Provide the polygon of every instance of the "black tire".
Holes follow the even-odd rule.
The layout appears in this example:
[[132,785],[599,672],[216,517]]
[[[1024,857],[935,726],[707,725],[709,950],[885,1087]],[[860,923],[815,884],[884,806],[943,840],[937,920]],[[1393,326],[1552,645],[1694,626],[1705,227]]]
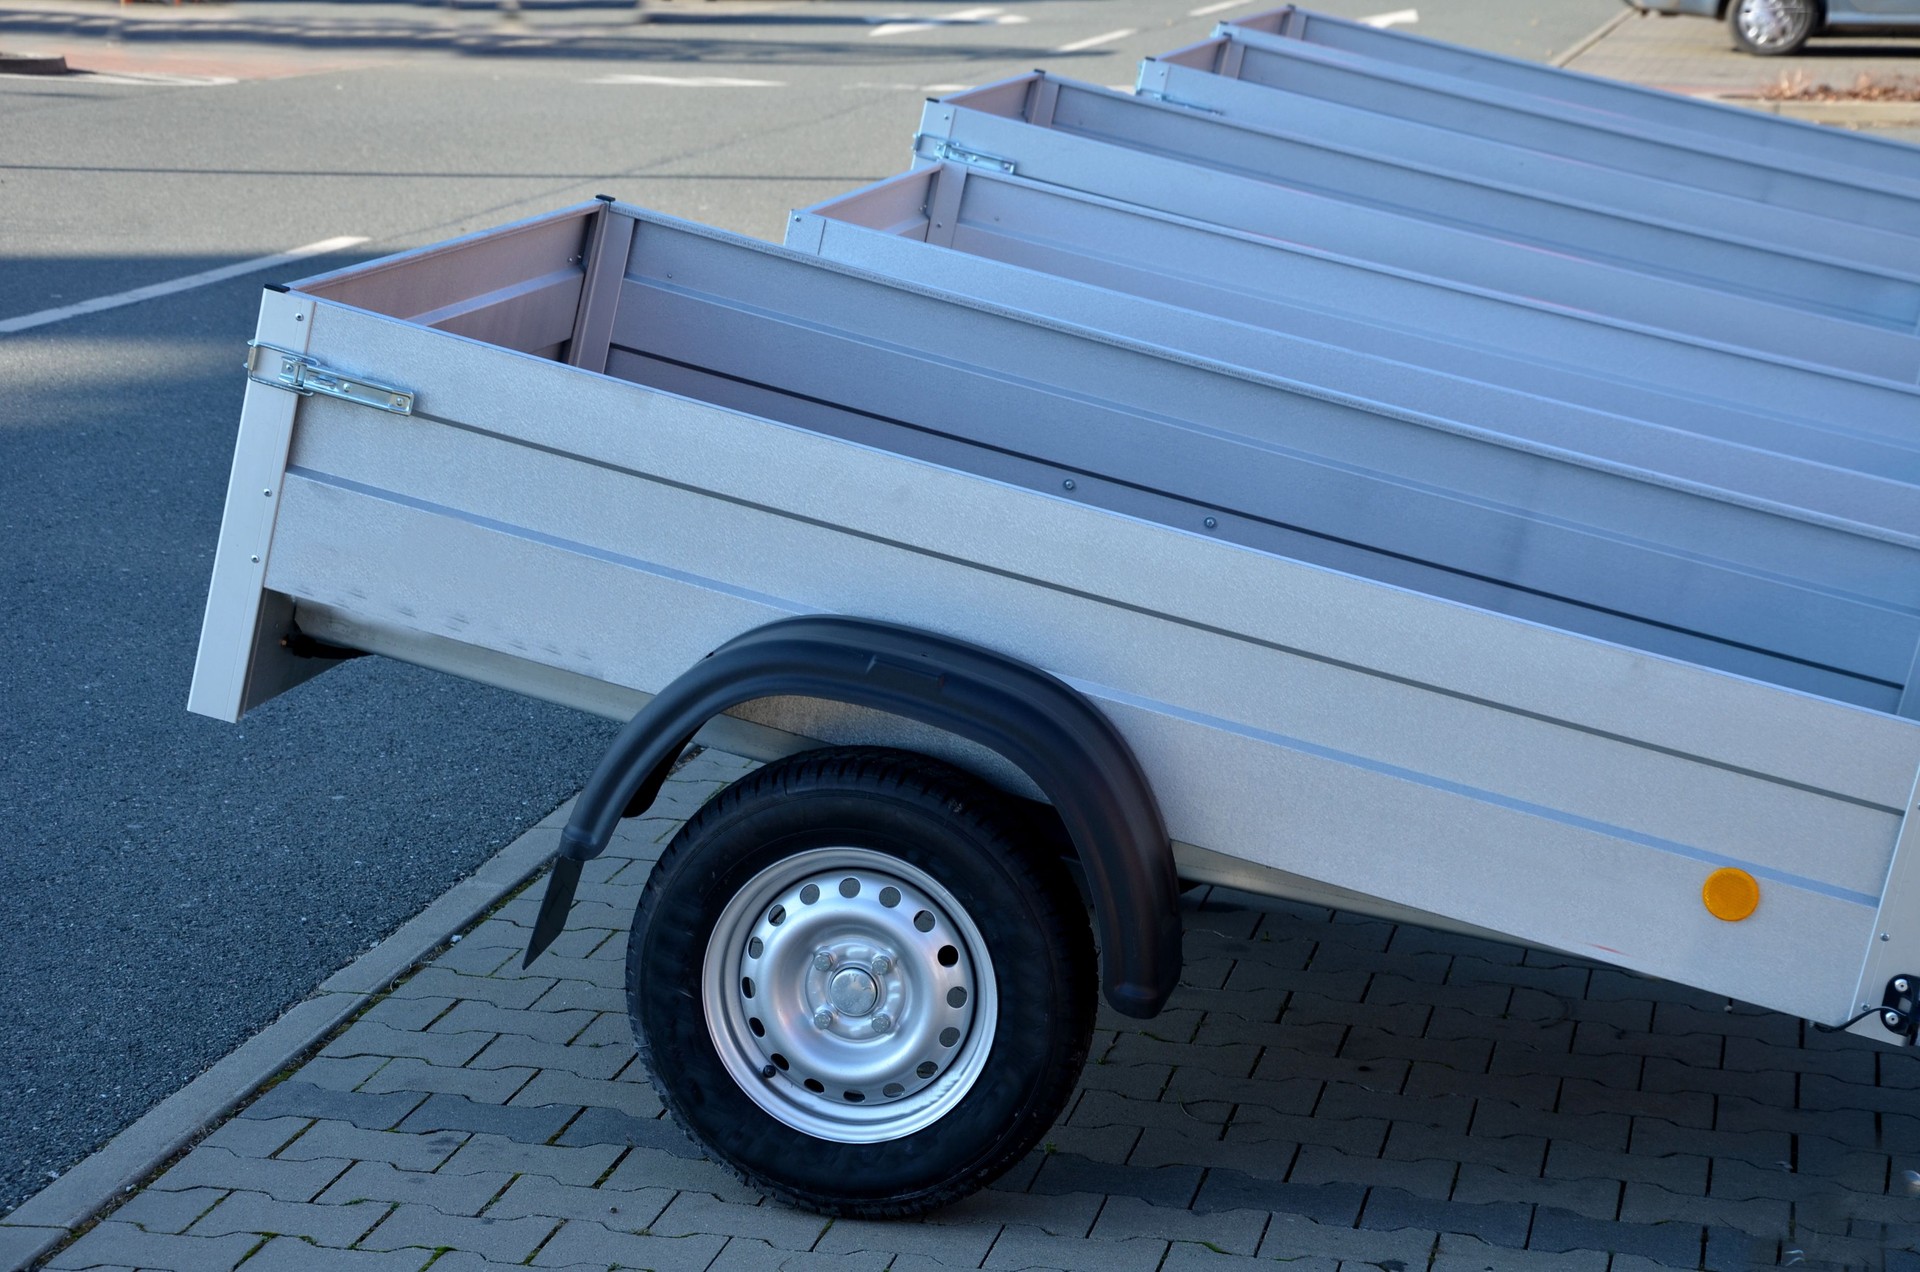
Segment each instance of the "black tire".
[[[868,748],[815,751],[768,765],[722,791],[681,828],[650,876],[636,913],[627,962],[628,1006],[641,1058],[667,1109],[689,1135],[749,1184],[781,1200],[829,1215],[873,1218],[917,1215],[958,1200],[1001,1175],[1036,1145],[1063,1110],[1086,1058],[1095,1007],[1095,962],[1086,911],[1046,835],[1005,796],[957,769],[916,755]],[[956,902],[989,956],[995,995],[978,990],[976,1006],[997,998],[990,1038],[973,1052],[977,1074],[926,1128],[880,1142],[852,1143],[817,1137],[770,1113],[757,1099],[808,1098],[773,1087],[751,1098],[723,1058],[712,1029],[726,1030],[726,1002],[710,1013],[703,995],[710,938],[724,917],[734,935],[739,913],[761,914],[734,899],[831,849],[869,850],[933,879]],[[763,984],[752,988],[771,1013],[788,989]],[[799,1075],[767,1066],[760,1079],[785,1084]],[[717,969],[714,993],[729,993],[727,974]],[[804,985],[787,976],[793,994],[805,995]]]
[[1797,52],[1819,28],[1822,20],[1818,0],[1729,0],[1726,17],[1736,47],[1756,56],[1780,56]]

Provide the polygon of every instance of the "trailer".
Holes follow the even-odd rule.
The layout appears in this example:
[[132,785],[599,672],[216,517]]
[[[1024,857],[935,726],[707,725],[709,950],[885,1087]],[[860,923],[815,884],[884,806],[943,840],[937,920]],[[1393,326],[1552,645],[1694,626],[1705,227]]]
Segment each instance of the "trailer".
[[1834,215],[1846,203],[1837,196],[1809,212],[1698,187],[1684,181],[1596,165],[1581,153],[1530,148],[1375,109],[1371,97],[1364,106],[1290,90],[1276,83],[1215,72],[1227,64],[1244,68],[1247,49],[1218,37],[1142,61],[1137,78],[1138,95],[1222,118],[1229,123],[1274,133],[1306,146],[1332,145],[1416,169],[1437,169],[1497,188],[1520,190],[1638,220],[1794,249],[1851,263],[1909,268],[1920,242],[1920,206],[1897,228],[1873,228]]
[[[903,174],[797,212],[788,222],[786,243],[848,264],[1292,378],[1459,416],[1536,441],[1786,502],[1825,499],[1826,509],[1895,529],[1914,523],[1866,490],[1815,495],[1828,478],[1849,472],[1896,484],[1882,494],[1900,504],[1920,477],[1920,391],[1912,386],[1763,357],[1703,340],[1656,334],[1592,315],[1486,294],[1029,181],[973,165],[942,163]],[[1823,466],[1818,474],[1796,463],[1763,478],[1768,453]],[[1502,399],[1473,401],[1492,386]],[[1699,435],[1694,448],[1676,435]]]
[[575,804],[528,951],[533,959],[563,926],[575,882],[622,817],[645,812],[678,753],[697,736],[770,761],[693,816],[651,873],[628,948],[628,995],[644,1060],[669,1109],[711,1152],[773,1195],[840,1215],[916,1213],[978,1188],[1038,1142],[1075,1084],[1098,991],[1118,1011],[1146,1017],[1164,1006],[1180,974],[1178,879],[1209,881],[1566,951],[1909,1046],[1916,1037],[1919,729],[1909,688],[1920,630],[1915,544],[1887,529],[1522,442],[1517,436],[1296,380],[599,201],[265,293],[189,706],[229,721],[351,653],[376,652],[630,720]]
[[1244,32],[1277,36],[1314,48],[1441,78],[1463,87],[1484,88],[1558,108],[1567,117],[1606,122],[1614,131],[1659,135],[1703,150],[1724,151],[1731,145],[1752,162],[1784,170],[1839,176],[1856,184],[1898,183],[1910,192],[1920,191],[1920,156],[1908,145],[1865,134],[1750,112],[1737,107],[1553,67],[1314,12],[1291,4],[1220,24],[1219,33]]
[[[1914,158],[1892,142],[1844,134],[1822,135],[1815,126],[1775,120],[1712,104],[1679,105],[1687,99],[1621,85],[1608,86],[1626,97],[1611,107],[1596,101],[1570,101],[1502,82],[1507,71],[1527,65],[1478,53],[1469,58],[1478,74],[1449,72],[1422,65],[1418,54],[1431,43],[1396,33],[1376,42],[1318,14],[1285,37],[1262,28],[1287,20],[1285,12],[1217,28],[1215,40],[1160,57],[1165,60],[1539,151],[1578,156],[1597,167],[1630,172],[1897,232],[1910,232],[1920,188]],[[1337,31],[1342,42],[1365,46],[1365,53],[1322,41]],[[1569,74],[1565,85],[1601,85],[1605,82]],[[1665,117],[1676,111],[1689,117],[1684,127]],[[1640,109],[1649,98],[1662,104],[1659,112]],[[1562,74],[1534,66],[1530,75]],[[1504,75],[1485,75],[1496,64]]]
[[[1436,189],[1406,176],[1406,169],[1374,169],[1377,186],[1313,169],[1287,139],[1186,109],[1038,71],[927,103],[915,149],[917,166],[943,161],[966,163],[1332,252],[1671,330],[1748,332],[1738,342],[1789,339],[1803,312],[1910,335],[1920,329],[1920,281],[1896,269],[1844,264],[1622,218],[1548,217],[1537,202],[1514,203],[1479,186]],[[1403,191],[1423,189],[1420,208]]]

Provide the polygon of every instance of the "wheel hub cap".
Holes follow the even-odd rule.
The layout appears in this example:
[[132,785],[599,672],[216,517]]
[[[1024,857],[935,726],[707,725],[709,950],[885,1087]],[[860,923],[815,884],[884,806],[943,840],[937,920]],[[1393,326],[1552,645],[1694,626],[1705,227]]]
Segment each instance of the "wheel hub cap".
[[990,1050],[995,1012],[992,966],[979,931],[947,890],[927,873],[893,857],[864,849],[826,848],[796,854],[756,876],[725,906],[709,941],[701,994],[715,1048],[730,1075],[757,1104],[784,1123],[819,1138],[844,1142],[878,1142],[910,1134],[936,1121],[969,1091]]
[[1797,36],[1801,27],[1811,16],[1805,0],[1740,0],[1739,20],[1744,34],[1755,45],[1766,47],[1785,43]]
[[879,1001],[880,992],[873,976],[866,971],[855,968],[847,968],[835,974],[830,982],[828,996],[833,1008],[844,1015],[858,1017],[870,1014]]

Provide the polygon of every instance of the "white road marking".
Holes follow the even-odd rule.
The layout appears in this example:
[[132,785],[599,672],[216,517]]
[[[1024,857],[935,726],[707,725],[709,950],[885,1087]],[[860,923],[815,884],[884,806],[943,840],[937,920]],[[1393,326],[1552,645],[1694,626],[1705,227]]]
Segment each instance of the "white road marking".
[[1252,1],[1250,0],[1220,0],[1216,3],[1207,4],[1189,11],[1189,17],[1203,17],[1242,6]]
[[1052,53],[1063,54],[1087,50],[1124,39],[1138,33],[1137,28],[1122,28],[1057,47]]
[[209,285],[254,272],[270,269],[307,258],[347,249],[369,241],[363,236],[342,236],[319,241],[283,253],[252,259],[120,293],[96,298],[70,305],[0,320],[0,334],[12,333]]
[[873,38],[956,25],[1010,25],[1027,23],[1031,20],[1023,15],[1009,14],[997,7],[981,7],[938,16],[918,17],[903,15],[888,15],[866,19],[874,25],[868,37]]
[[198,87],[230,85],[239,82],[237,78],[221,76],[136,72],[104,73],[75,70],[61,76],[0,74],[0,78],[13,79],[31,79],[46,83],[80,83],[128,85]]
[[588,84],[617,85],[638,85],[695,88],[728,88],[783,87],[785,82],[756,79],[719,76],[667,76],[635,73],[631,74],[612,74],[582,81]]
[[1402,9],[1359,19],[1362,24],[1377,28],[1388,28],[1393,26],[1415,24],[1420,20],[1417,9]]

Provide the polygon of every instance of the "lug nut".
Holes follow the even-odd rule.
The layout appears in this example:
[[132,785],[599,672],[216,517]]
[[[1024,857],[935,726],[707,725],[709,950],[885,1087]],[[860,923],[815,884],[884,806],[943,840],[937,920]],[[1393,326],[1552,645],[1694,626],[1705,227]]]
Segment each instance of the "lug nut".
[[823,1006],[817,1009],[814,1014],[813,1019],[816,1026],[824,1029],[832,1024],[834,1016],[831,1009]]
[[883,954],[877,956],[872,960],[871,969],[875,975],[886,975],[892,968],[893,964],[891,959]]
[[893,1025],[891,1017],[884,1012],[873,1017],[872,1022],[873,1032],[877,1035],[884,1035],[892,1031]]
[[829,952],[821,951],[814,956],[813,965],[816,970],[823,971],[829,970],[833,964],[833,957]]

